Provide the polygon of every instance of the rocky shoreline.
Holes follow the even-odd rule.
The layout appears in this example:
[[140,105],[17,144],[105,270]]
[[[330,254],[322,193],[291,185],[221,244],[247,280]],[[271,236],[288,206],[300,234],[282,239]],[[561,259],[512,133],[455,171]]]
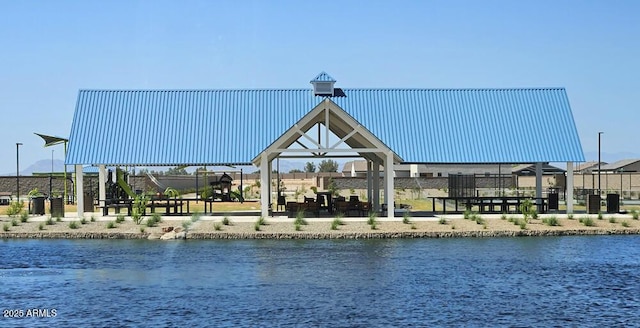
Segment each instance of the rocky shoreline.
[[[272,239],[276,240],[289,239],[298,239],[302,240],[315,239],[386,239],[403,238],[407,239],[422,238],[487,238],[520,237],[567,236],[590,235],[631,235],[640,234],[640,229],[572,229],[570,230],[495,230],[463,231],[424,231],[392,232],[329,232],[323,233],[311,232],[199,232],[188,233],[172,238],[164,238],[164,240],[177,239],[210,240],[221,240]],[[111,232],[0,232],[0,239],[161,239],[162,234],[153,233]]]

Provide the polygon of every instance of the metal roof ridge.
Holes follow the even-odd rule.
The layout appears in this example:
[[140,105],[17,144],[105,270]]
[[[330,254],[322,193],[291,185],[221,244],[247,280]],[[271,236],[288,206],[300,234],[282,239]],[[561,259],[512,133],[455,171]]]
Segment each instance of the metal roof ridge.
[[383,87],[361,88],[353,88],[343,87],[340,89],[351,91],[369,90],[378,91],[388,90],[399,91],[511,91],[534,90],[566,90],[566,87],[506,87],[484,88],[427,88],[405,87],[391,87],[387,88]]
[[[482,88],[429,88],[407,87],[392,87],[386,88],[382,87],[366,88],[353,88],[343,87],[339,89],[347,91],[431,91],[512,91],[535,90],[566,90],[566,87],[526,87]],[[79,92],[235,92],[258,91],[311,91],[314,89],[308,88],[254,88],[232,89],[101,89],[79,89]]]

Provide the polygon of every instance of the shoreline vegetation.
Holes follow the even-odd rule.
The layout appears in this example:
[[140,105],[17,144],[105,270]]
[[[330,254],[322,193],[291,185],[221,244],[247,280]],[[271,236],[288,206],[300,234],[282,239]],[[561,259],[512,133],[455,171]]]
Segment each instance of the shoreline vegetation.
[[640,221],[637,213],[627,214],[545,214],[528,217],[521,214],[483,215],[472,213],[426,217],[411,217],[407,215],[390,220],[384,217],[304,218],[241,216],[235,216],[231,213],[223,216],[208,216],[195,214],[190,217],[162,216],[158,215],[146,216],[137,225],[131,217],[120,216],[92,216],[79,220],[75,217],[53,218],[49,216],[0,216],[0,239],[161,239],[165,240],[188,239],[373,239],[402,238],[467,238],[595,235],[617,235],[640,234]]

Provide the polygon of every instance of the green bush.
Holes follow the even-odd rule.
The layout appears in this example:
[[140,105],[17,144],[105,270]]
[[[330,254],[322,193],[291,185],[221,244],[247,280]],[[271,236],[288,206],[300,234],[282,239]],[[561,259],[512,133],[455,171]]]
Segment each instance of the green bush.
[[411,223],[410,229],[411,228],[413,230],[417,229],[416,225],[414,224],[416,223]]
[[191,216],[191,220],[192,222],[196,222],[199,221],[202,215],[201,213],[197,212],[195,213]]
[[148,217],[146,221],[146,226],[149,227],[155,227],[157,223],[154,219],[153,217]]
[[68,226],[69,226],[70,229],[77,229],[78,227],[78,225],[76,221],[71,221]]
[[567,218],[570,220],[574,220],[574,215],[572,214],[568,214]]
[[9,207],[7,208],[6,213],[8,216],[13,217],[17,215],[23,211],[24,207],[24,202],[22,201],[15,201],[10,203]]
[[154,222],[158,223],[162,222],[162,217],[159,213],[155,213],[155,212],[151,214],[151,217]]
[[609,222],[611,223],[615,223],[617,222],[615,217],[611,216],[610,218],[609,216]]
[[585,217],[580,219],[580,223],[584,224],[583,225],[591,227],[592,226],[596,226],[595,222],[594,221],[591,217]]
[[214,223],[214,229],[215,231],[219,231],[222,230],[222,224],[220,223]]
[[621,224],[624,228],[625,226],[625,228],[630,226],[629,222],[625,221],[622,221]]
[[367,223],[368,225],[373,226],[377,224],[377,214],[373,212],[370,212],[368,218]]
[[9,224],[6,224],[6,222],[3,226],[3,231],[7,232],[11,229],[10,228]]
[[447,220],[443,217],[441,217],[438,222],[442,225],[447,224]]
[[117,223],[121,223],[125,221],[125,216],[122,214],[118,214],[116,217],[115,222]]
[[259,225],[266,225],[267,223],[264,217],[262,216],[260,216],[257,221],[256,223]]
[[56,216],[55,220],[56,218],[56,222],[61,222],[62,220],[60,216]]
[[260,231],[261,229],[261,225],[259,220],[255,222],[254,226],[254,230],[256,231]]
[[231,225],[231,222],[228,216],[226,215],[225,215],[222,220],[222,224],[227,226]]
[[143,233],[145,232],[145,229],[142,225],[140,228],[140,232]]
[[110,229],[116,228],[116,223],[113,221],[109,221],[106,226],[109,230]]
[[409,211],[405,211],[403,214],[403,221],[401,221],[405,224],[409,224],[411,223],[410,219],[410,215]]
[[11,225],[14,226],[18,226],[18,220],[14,219],[11,220]]
[[96,220],[94,216],[92,215],[90,219],[91,222],[95,222]]
[[501,216],[501,220],[507,220],[507,215],[503,213]]
[[133,207],[132,210],[131,217],[135,224],[140,224],[142,221],[144,216],[149,199],[147,195],[143,193],[144,194],[137,195],[134,199]]
[[543,218],[542,222],[547,225],[550,226],[560,226],[559,220],[554,216],[550,216],[552,217],[544,218]]
[[525,230],[527,227],[527,222],[524,220],[522,220],[519,224],[520,228],[523,230]]
[[44,223],[40,223],[38,227],[39,230],[44,230]]
[[631,213],[633,221],[634,220],[639,220],[640,215],[638,211],[637,210],[633,210]]
[[300,231],[301,229],[301,223],[296,221],[295,223],[294,221],[294,225],[295,231]]
[[20,221],[24,223],[26,223],[28,221],[29,215],[26,211],[22,211],[21,213],[20,211]]
[[51,217],[47,217],[49,218],[46,220],[46,225],[53,225],[54,223],[53,219]]
[[80,223],[84,225],[85,223],[86,225],[87,221],[84,217],[80,220]]
[[597,216],[598,221],[599,220],[603,220],[603,216],[601,212],[599,212]]

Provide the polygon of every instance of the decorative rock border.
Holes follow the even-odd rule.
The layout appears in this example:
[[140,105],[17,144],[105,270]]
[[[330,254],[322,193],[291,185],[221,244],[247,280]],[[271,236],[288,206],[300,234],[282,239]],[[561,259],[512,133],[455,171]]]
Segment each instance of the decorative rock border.
[[[233,240],[250,239],[357,239],[434,238],[481,238],[514,237],[559,236],[602,235],[631,235],[640,234],[640,229],[574,229],[572,230],[510,230],[488,231],[460,231],[404,232],[334,232],[320,233],[298,232],[275,233],[265,232],[245,233],[211,232],[206,233],[192,232],[186,234],[186,239],[202,240],[223,239]],[[158,239],[159,237],[149,233],[97,232],[0,232],[0,239]],[[175,237],[168,240],[175,240]]]

